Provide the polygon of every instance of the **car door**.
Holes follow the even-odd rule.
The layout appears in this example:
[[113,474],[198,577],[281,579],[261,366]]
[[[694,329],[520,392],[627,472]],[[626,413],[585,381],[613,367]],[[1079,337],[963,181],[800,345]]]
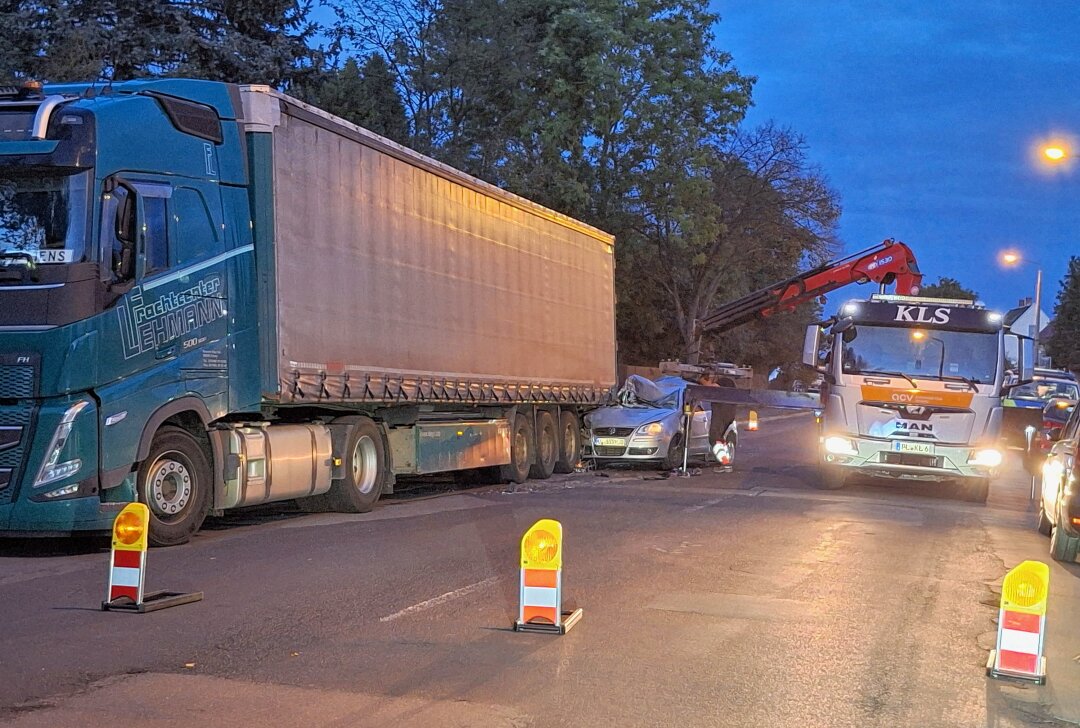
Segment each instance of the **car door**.
[[691,430],[689,442],[690,453],[697,455],[709,452],[709,435],[711,416],[711,409],[708,404],[697,404],[691,416]]
[[1058,516],[1058,502],[1061,495],[1063,485],[1068,474],[1073,473],[1077,465],[1078,440],[1080,440],[1080,407],[1075,407],[1063,430],[1061,438],[1054,445],[1043,469],[1043,509],[1050,519],[1056,524]]

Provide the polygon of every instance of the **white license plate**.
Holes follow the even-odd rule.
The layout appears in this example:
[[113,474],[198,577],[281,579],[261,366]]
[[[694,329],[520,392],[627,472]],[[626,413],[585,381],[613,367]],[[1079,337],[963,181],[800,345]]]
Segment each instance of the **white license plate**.
[[627,441],[623,438],[595,438],[595,445],[610,447],[622,447],[626,445]]
[[892,449],[894,452],[920,454],[923,455],[935,455],[935,445],[931,443],[915,442],[897,441],[892,441]]

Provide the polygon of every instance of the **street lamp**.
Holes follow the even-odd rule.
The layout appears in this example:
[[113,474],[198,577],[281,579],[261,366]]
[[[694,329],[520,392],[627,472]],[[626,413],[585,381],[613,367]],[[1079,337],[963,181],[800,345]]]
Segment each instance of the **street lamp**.
[[[1042,271],[1040,265],[1037,269],[1034,304],[1035,310],[1035,321],[1032,339],[1035,356],[1035,365],[1038,366],[1041,361],[1039,349],[1039,342],[1041,326],[1041,303]],[[1000,260],[1005,267],[1015,267],[1025,263],[1033,263],[1039,265],[1036,261],[1023,257],[1020,252],[1013,250],[1007,250],[1000,253]]]

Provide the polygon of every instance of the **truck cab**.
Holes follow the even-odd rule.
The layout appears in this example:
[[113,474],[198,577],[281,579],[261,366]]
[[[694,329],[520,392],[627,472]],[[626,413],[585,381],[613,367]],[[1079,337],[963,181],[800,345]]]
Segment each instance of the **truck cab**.
[[[0,354],[0,532],[11,534],[108,530],[120,506],[137,498],[133,465],[146,457],[155,428],[167,423],[208,449],[205,425],[230,409],[257,408],[258,392],[229,387],[230,360],[252,356],[242,332],[255,328],[246,297],[252,295],[251,227],[242,142],[228,85],[182,79],[0,89]],[[190,504],[195,492],[173,468],[148,500],[155,520],[166,525]]]
[[1002,395],[1005,382],[1004,329],[1002,316],[970,301],[877,295],[867,301],[846,302],[825,335],[817,324],[808,328],[803,361],[822,373],[819,466],[821,488],[840,488],[851,475],[936,482],[961,481],[971,500],[983,501],[1004,457],[998,441],[1002,422]]

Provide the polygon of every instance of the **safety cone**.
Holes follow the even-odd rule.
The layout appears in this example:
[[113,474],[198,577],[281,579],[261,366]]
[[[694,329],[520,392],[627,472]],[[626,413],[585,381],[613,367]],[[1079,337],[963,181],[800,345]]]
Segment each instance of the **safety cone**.
[[562,526],[557,520],[541,519],[526,531],[521,542],[520,579],[520,601],[519,616],[513,625],[514,631],[526,631],[565,634],[584,616],[581,607],[571,611],[562,611]]
[[144,503],[130,503],[116,517],[113,527],[109,577],[105,601],[100,604],[103,611],[126,611],[143,613],[202,600],[203,592],[184,593],[164,591],[152,592],[144,595],[144,583],[148,542],[149,510]]
[[1045,630],[1045,618],[1048,595],[1049,568],[1045,563],[1026,560],[1010,571],[1003,580],[996,649],[991,651],[986,668],[988,676],[995,678],[1009,678],[1033,682],[1042,686],[1046,680],[1046,666],[1043,654]]

